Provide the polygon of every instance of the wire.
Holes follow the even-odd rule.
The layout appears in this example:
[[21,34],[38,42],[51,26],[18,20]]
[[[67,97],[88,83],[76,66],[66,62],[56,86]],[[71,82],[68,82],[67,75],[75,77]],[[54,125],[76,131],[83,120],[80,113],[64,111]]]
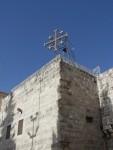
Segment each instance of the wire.
[[68,43],[72,46],[75,46],[68,40],[70,39],[67,39]]

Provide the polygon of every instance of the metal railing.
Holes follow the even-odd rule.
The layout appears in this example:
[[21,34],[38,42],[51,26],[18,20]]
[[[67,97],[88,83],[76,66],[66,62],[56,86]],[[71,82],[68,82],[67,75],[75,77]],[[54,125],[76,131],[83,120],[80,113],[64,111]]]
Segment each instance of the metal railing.
[[94,76],[98,76],[100,73],[100,67],[98,66],[94,69],[90,69],[78,63],[71,59],[64,56],[61,56],[62,60],[67,63],[77,68],[79,68],[79,69],[84,71]]

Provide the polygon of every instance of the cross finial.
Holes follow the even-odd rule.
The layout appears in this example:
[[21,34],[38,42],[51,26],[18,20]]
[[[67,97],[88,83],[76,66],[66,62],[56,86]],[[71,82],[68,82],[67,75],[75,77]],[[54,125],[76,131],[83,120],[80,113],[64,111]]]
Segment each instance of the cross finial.
[[51,50],[56,51],[61,49],[65,47],[65,44],[68,37],[68,34],[67,33],[63,34],[65,33],[61,30],[56,30],[58,29],[54,30],[54,35],[53,36],[49,36],[48,40],[49,38],[49,42],[45,43],[44,42],[44,46]]

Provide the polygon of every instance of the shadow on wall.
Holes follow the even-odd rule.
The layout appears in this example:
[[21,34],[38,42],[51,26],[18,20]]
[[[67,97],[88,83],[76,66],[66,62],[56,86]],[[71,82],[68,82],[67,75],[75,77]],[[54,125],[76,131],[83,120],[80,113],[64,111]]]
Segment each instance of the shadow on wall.
[[57,142],[57,137],[55,133],[53,131],[52,140],[51,150],[53,150],[59,147],[58,143]]
[[[36,111],[35,116],[31,116],[30,119],[33,124],[32,125],[32,131],[27,133],[31,140],[31,146],[30,150],[33,150],[34,148],[34,143],[35,143],[37,142],[33,139],[36,137],[39,126],[38,111],[37,113]],[[35,127],[35,120],[36,122],[38,118],[38,126]]]
[[102,103],[102,108],[104,108],[106,106],[111,106],[111,100],[108,95],[109,85],[107,84],[102,92],[102,98],[103,96]]
[[104,137],[106,138],[110,138],[113,137],[112,135],[113,133],[113,113],[112,108],[113,108],[111,99],[110,98],[108,95],[109,95],[108,90],[109,92],[109,85],[107,84],[102,92],[102,96],[101,109],[102,123],[104,133]]
[[69,143],[68,143],[65,141],[59,141],[58,143],[58,138],[53,131],[52,142],[51,150],[55,150],[59,148],[62,148],[62,150],[71,150],[69,147]]
[[[65,121],[66,115],[65,118],[62,114],[61,116],[60,109],[62,110],[62,106],[60,105],[62,105],[59,100],[58,104],[59,112],[58,111],[57,126],[57,135],[53,130],[52,137],[52,141],[51,150],[55,150],[59,149],[66,150],[72,150],[70,146],[71,142],[72,144],[71,138],[69,141],[69,138],[67,134],[64,133],[66,133],[64,129],[65,124],[67,123],[69,125],[66,121],[66,119]],[[70,127],[72,127],[72,124],[70,124]]]
[[[2,128],[1,133],[1,145],[0,150],[16,150],[16,144],[14,139],[15,137],[15,132],[14,128],[15,124],[13,123],[14,117],[14,111],[15,105],[13,103],[13,95],[12,93],[7,97],[11,96],[10,97],[7,104],[5,110],[4,108],[4,113],[2,111],[1,114],[2,112],[2,122],[0,126],[1,130]],[[5,113],[6,114],[4,117],[4,114]]]
[[61,148],[63,150],[71,150],[70,146],[70,142],[66,142],[68,141],[66,139],[62,140],[58,140],[59,136],[58,134],[58,138],[54,132],[53,131],[52,140],[51,150],[55,150],[59,148]]

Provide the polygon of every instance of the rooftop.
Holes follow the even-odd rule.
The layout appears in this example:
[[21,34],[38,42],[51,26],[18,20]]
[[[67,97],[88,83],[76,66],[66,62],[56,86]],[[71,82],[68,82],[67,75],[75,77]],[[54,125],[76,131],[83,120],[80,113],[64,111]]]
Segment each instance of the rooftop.
[[73,61],[70,59],[66,57],[59,55],[58,55],[49,62],[42,67],[30,76],[18,85],[10,91],[12,92],[18,88],[19,87],[26,83],[26,82],[35,76],[38,76],[42,71],[43,73],[45,69],[53,63],[59,60],[59,61],[62,60],[67,63],[77,68],[90,74],[90,75],[97,76],[100,74],[100,69],[101,68],[97,67],[96,68],[92,70],[84,66],[77,63],[78,62]]

